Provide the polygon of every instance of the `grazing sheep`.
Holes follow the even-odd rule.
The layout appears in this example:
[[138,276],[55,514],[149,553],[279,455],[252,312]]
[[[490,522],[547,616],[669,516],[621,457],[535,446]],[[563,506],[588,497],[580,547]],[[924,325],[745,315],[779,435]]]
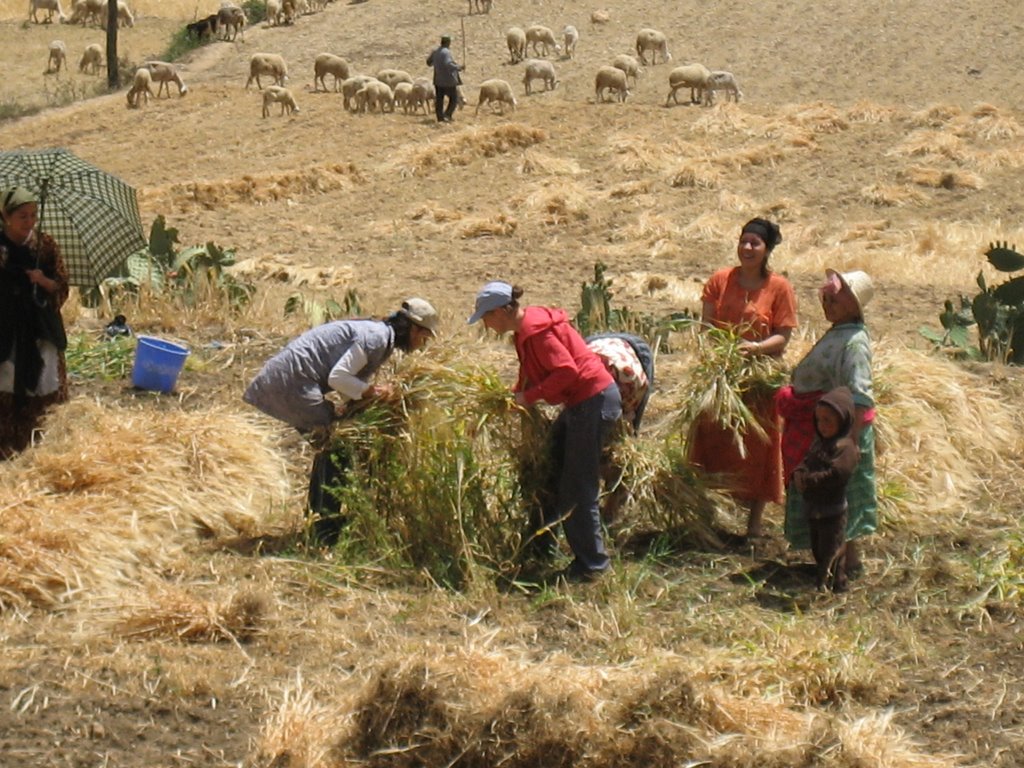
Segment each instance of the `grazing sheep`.
[[166,92],[168,99],[170,95],[169,88],[172,82],[177,85],[179,93],[179,97],[183,97],[188,91],[188,87],[183,81],[175,65],[167,62],[157,61],[148,61],[141,66],[149,70],[153,81],[159,84],[156,96],[159,98],[161,92]]
[[667,39],[664,34],[659,31],[652,29],[641,29],[637,35],[636,44],[636,51],[640,58],[641,64],[648,65],[645,56],[645,51],[652,50],[652,65],[657,64],[658,53],[661,54],[663,62],[667,62],[671,60],[671,55],[668,51],[667,44]]
[[[117,15],[119,26],[125,27],[134,27],[134,16],[127,4],[122,0],[118,0],[117,5]],[[104,27],[106,26],[104,22]]]
[[[525,33],[527,44],[531,45],[534,55],[548,56],[550,47],[554,49],[556,53],[561,53],[561,47],[556,41],[553,31],[546,27],[541,25],[534,25],[527,28]],[[538,45],[543,46],[543,53],[538,53]]]
[[514,112],[517,107],[517,103],[509,83],[499,79],[490,79],[481,83],[477,106],[474,115],[478,114],[480,107],[489,103],[493,111],[496,103],[503,116],[505,104],[509,104]]
[[382,113],[386,111],[394,112],[394,97],[391,87],[385,83],[375,79],[368,82],[356,92],[355,99],[356,111],[363,113],[379,109]]
[[612,62],[612,66],[621,70],[626,73],[627,77],[632,77],[634,86],[637,84],[638,76],[644,72],[642,68],[635,58],[627,54],[620,54],[615,57]]
[[273,26],[290,25],[294,22],[294,18],[296,14],[295,4],[293,0],[267,0],[266,5],[266,18],[268,26]]
[[413,83],[413,78],[406,71],[394,69],[382,69],[376,75],[376,79],[387,84],[392,90],[399,83]]
[[64,14],[59,0],[30,0],[29,11],[29,19],[38,25],[40,22],[37,16],[37,11],[42,10],[46,10],[47,14],[42,23],[52,23],[54,13],[56,12],[61,23],[65,22],[67,18]]
[[393,96],[395,108],[402,107],[404,113],[408,115],[412,97],[413,83],[401,82],[396,84],[393,90]]
[[610,13],[606,10],[593,10],[590,19],[592,24],[607,24],[610,20]]
[[570,59],[574,58],[575,50],[579,40],[579,32],[573,25],[567,25],[563,30],[564,54]]
[[492,0],[468,0],[468,15],[472,15],[474,12],[474,4],[477,13],[490,13],[493,4]]
[[88,11],[85,0],[73,0],[72,5],[72,13],[70,17],[67,21],[71,24],[85,24]]
[[268,53],[254,53],[250,60],[250,74],[245,86],[247,90],[253,80],[257,81],[258,88],[262,90],[261,76],[268,76],[272,77],[275,85],[283,87],[288,78],[287,66],[282,56]]
[[265,118],[269,116],[272,103],[279,103],[281,108],[280,113],[283,116],[286,112],[289,114],[300,112],[293,95],[289,89],[280,86],[272,85],[266,88],[263,92],[262,99],[262,116]]
[[57,40],[51,41],[48,48],[49,52],[46,73],[59,72],[62,66],[67,70],[67,58],[66,47],[63,41]]
[[338,92],[341,82],[349,78],[350,74],[350,66],[346,59],[330,53],[321,53],[316,58],[314,64],[314,93],[318,90],[319,85],[323,85],[323,89],[326,93],[325,75],[331,74],[334,78],[334,91]]
[[731,72],[718,70],[710,73],[707,85],[707,92],[709,96],[709,103],[713,102],[714,92],[720,90],[726,91],[726,101],[728,102],[731,93],[734,102],[738,103],[742,96],[742,92],[739,89],[735,76]]
[[146,105],[153,94],[151,89],[152,81],[152,75],[149,69],[141,67],[134,73],[132,86],[127,93],[127,102],[128,108],[136,108],[140,106],[140,99],[144,97]]
[[212,14],[202,19],[186,25],[186,37],[193,37],[197,40],[202,40],[216,35],[219,23],[219,18],[218,14]]
[[80,61],[79,68],[80,73],[89,70],[91,74],[97,74],[103,65],[103,51],[101,45],[94,43],[87,46]]
[[708,83],[711,73],[706,67],[698,63],[677,67],[671,71],[669,77],[670,90],[667,96],[665,106],[669,106],[670,100],[678,104],[678,98],[677,91],[682,88],[690,88],[690,104],[703,103],[710,105],[711,101],[711,92],[708,88]]
[[424,114],[430,114],[430,109],[435,102],[436,94],[436,90],[431,81],[425,78],[416,78],[412,85],[412,90],[409,100],[413,111],[417,111],[422,107]]
[[622,70],[611,66],[601,66],[598,71],[595,80],[595,98],[598,103],[604,102],[604,91],[617,94],[618,100],[624,102],[629,94],[626,75]]
[[107,5],[105,0],[78,0],[74,3],[71,21],[74,23],[79,22],[86,26],[90,21],[99,26],[105,26],[107,11]]
[[236,5],[224,3],[219,9],[217,14],[219,24],[223,30],[223,35],[222,39],[234,41],[240,31],[244,42],[244,28],[247,21],[245,13],[243,9]]
[[511,63],[515,64],[525,59],[527,42],[525,31],[518,27],[511,27],[506,33],[506,41],[510,56]]
[[558,83],[553,65],[551,61],[530,59],[526,64],[523,79],[526,94],[530,95],[532,91],[531,84],[533,79],[543,79],[545,86],[545,90],[554,90]]
[[341,90],[343,97],[343,106],[345,110],[355,109],[354,102],[355,97],[359,90],[368,83],[376,79],[368,75],[353,75],[342,83]]

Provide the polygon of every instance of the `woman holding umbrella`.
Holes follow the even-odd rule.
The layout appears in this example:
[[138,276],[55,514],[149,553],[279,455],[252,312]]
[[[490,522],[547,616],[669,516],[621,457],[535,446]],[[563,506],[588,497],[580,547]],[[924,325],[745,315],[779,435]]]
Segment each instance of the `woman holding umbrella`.
[[38,199],[22,186],[3,191],[0,197],[0,342],[0,460],[8,459],[27,448],[47,406],[67,400],[67,382],[64,356],[66,337],[60,310],[69,293],[66,270],[57,245],[51,237],[36,230],[38,215]]

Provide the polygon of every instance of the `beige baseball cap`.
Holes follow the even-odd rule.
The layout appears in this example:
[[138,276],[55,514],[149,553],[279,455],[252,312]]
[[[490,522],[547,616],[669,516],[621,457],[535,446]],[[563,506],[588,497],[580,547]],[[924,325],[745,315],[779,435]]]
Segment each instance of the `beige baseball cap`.
[[437,311],[429,302],[424,299],[416,297],[412,297],[403,302],[400,312],[410,319],[415,324],[429,331],[434,334],[439,323],[439,317]]

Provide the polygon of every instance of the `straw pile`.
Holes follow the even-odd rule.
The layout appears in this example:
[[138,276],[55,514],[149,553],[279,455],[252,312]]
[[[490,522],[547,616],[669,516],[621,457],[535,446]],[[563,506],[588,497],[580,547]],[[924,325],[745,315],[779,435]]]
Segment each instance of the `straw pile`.
[[201,537],[213,544],[280,534],[295,527],[297,521],[284,514],[284,503],[291,494],[284,467],[269,433],[248,419],[222,409],[191,413],[153,407],[128,409],[76,399],[52,412],[42,444],[5,465],[5,481],[0,492],[0,608],[26,603],[52,608],[80,597],[108,594],[175,561]]
[[920,754],[886,715],[859,718],[797,712],[783,701],[732,696],[700,669],[700,661],[671,657],[658,662],[616,667],[579,665],[563,658],[546,658],[542,665],[500,654],[427,648],[413,655],[380,660],[356,695],[315,696],[298,686],[285,692],[280,707],[269,715],[253,754],[253,766],[300,765],[310,768],[352,763],[391,768],[456,765],[473,767],[591,766],[595,768],[686,764],[747,768],[777,765],[811,765],[834,768],[868,764],[882,768],[944,768],[955,764],[950,756]]
[[492,127],[471,127],[437,140],[425,144],[419,143],[398,152],[392,164],[404,176],[421,176],[452,166],[465,166],[478,159],[507,154],[520,149],[524,150],[546,140],[547,135],[543,130],[515,123]]

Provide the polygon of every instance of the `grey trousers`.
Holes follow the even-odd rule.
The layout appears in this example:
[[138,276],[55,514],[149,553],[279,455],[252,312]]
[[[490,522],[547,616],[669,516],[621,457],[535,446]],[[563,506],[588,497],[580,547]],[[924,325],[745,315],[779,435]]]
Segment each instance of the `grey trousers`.
[[551,523],[569,514],[562,524],[566,539],[575,556],[570,569],[582,575],[606,570],[610,563],[603,541],[599,506],[601,457],[603,448],[622,412],[619,388],[613,383],[602,392],[572,407],[562,409],[552,428],[552,449],[553,475],[557,484],[557,494],[554,508],[545,511],[545,523]]

